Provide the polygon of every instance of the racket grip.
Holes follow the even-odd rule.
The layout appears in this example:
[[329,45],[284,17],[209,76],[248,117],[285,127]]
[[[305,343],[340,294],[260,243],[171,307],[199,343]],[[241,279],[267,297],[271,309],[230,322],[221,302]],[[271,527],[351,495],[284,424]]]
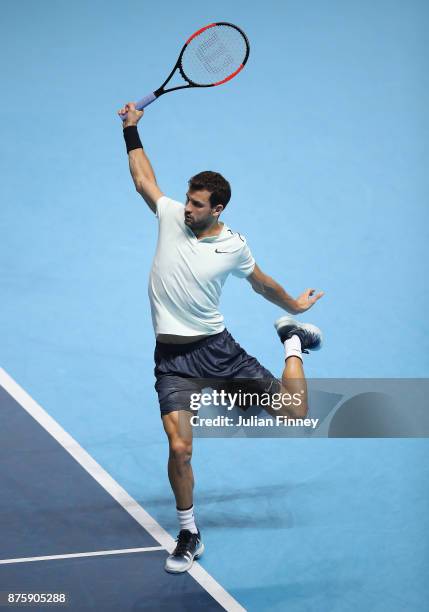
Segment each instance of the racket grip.
[[[136,110],[142,110],[154,101],[157,97],[153,92],[136,102],[135,107],[136,105]],[[128,113],[125,114],[121,115],[120,114],[121,121],[125,121]]]
[[136,103],[136,109],[138,110],[142,110],[156,99],[156,97],[155,93],[151,93],[143,98],[137,102]]

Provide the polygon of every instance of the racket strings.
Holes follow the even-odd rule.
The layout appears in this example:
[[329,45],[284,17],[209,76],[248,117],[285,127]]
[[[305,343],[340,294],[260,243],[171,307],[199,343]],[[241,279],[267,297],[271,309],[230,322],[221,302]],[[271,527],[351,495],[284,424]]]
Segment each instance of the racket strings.
[[248,47],[244,36],[233,27],[225,25],[217,25],[204,31],[189,42],[184,52],[181,62],[182,69],[187,79],[196,84],[203,85],[209,85],[223,80],[235,72],[241,65],[245,59]]
[[216,74],[224,70],[234,62],[233,57],[229,52],[227,48],[219,38],[216,32],[214,32],[210,38],[199,45],[195,53],[199,61],[201,62],[208,73]]

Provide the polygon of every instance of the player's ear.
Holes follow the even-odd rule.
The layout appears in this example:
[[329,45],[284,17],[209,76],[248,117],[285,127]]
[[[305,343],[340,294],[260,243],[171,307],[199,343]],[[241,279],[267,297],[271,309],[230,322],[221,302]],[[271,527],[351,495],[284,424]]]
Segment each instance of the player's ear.
[[224,206],[220,204],[219,204],[214,207],[214,211],[217,215],[218,216],[220,215],[224,208]]

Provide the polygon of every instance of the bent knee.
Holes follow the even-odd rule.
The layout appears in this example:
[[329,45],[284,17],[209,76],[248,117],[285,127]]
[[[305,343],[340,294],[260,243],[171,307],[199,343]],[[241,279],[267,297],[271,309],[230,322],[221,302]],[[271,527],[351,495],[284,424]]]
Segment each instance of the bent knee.
[[308,413],[308,406],[307,395],[301,397],[299,402],[293,402],[289,405],[289,409],[291,413],[292,418],[305,418]]

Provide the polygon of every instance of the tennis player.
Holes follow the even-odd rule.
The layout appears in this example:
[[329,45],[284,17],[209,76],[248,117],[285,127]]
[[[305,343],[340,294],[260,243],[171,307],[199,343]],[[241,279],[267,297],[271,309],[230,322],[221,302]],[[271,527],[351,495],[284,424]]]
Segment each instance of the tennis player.
[[[156,390],[158,394],[162,420],[169,444],[168,475],[175,498],[180,529],[175,550],[167,559],[165,569],[173,573],[186,572],[205,549],[195,521],[193,501],[194,478],[191,465],[192,445],[192,428],[189,423],[190,409],[190,388],[194,379],[205,378],[229,381],[240,378],[252,380],[261,392],[290,394],[296,385],[302,390],[304,378],[302,353],[321,348],[321,331],[313,325],[300,323],[286,315],[276,321],[275,326],[285,350],[284,370],[280,380],[244,351],[225,328],[224,319],[218,309],[223,284],[230,273],[247,280],[257,293],[292,314],[305,312],[322,297],[323,293],[308,289],[295,299],[257,266],[244,237],[218,220],[231,197],[230,185],[220,174],[210,171],[201,172],[189,180],[185,205],[165,196],[158,186],[151,164],[143,149],[136,127],[144,111],[136,111],[134,103],[127,103],[117,114],[126,115],[123,127],[131,174],[136,189],[157,217],[159,226],[158,242],[149,281],[149,294],[153,324],[156,337],[155,364]],[[307,411],[306,397],[299,407],[286,403],[277,411],[270,407],[264,408],[271,414],[282,414],[294,417],[304,417]],[[183,427],[183,418],[190,426]]]

